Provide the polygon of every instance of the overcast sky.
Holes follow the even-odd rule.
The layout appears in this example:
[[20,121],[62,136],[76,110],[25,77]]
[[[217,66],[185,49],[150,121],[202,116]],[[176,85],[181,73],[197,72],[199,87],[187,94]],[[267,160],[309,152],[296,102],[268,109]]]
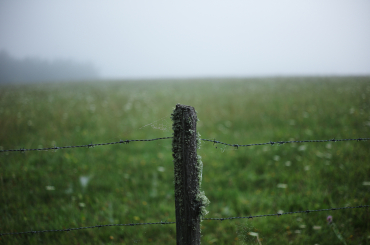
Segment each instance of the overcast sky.
[[220,1],[216,0],[122,0],[118,1],[76,0],[0,0],[0,50],[5,50],[11,55],[17,58],[34,57],[50,60],[61,58],[92,62],[98,67],[102,76],[108,78],[162,78],[185,77],[226,77],[292,75],[370,75],[370,0],[273,0],[269,1],[229,0]]

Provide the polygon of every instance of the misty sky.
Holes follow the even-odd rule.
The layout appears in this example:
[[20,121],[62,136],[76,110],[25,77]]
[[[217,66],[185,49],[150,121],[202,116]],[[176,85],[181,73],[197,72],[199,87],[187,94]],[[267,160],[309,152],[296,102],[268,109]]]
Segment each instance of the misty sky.
[[226,1],[210,0],[189,0],[185,1],[167,0],[123,0],[119,1],[73,0],[34,0],[30,1],[18,0],[0,0],[0,50],[5,50],[15,58],[38,57],[49,60],[60,59],[72,59],[78,62],[93,62],[98,68],[102,76],[108,78],[163,78],[186,77],[227,77],[293,75],[370,75],[370,0],[290,0],[268,1],[230,0]]

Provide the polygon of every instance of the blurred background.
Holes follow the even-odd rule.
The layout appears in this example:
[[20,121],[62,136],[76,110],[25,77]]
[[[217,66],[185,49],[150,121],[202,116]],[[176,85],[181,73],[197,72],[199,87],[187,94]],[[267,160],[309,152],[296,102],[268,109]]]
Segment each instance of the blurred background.
[[0,78],[1,83],[21,81],[46,81],[106,79],[175,78],[246,77],[275,76],[303,76],[370,75],[370,2],[365,0],[347,1],[343,0],[313,1],[246,1],[242,0],[222,1],[171,1],[167,0],[151,1],[90,1],[85,0],[73,1],[25,1],[17,0],[11,1],[1,0],[0,5]]
[[[203,138],[237,145],[302,140],[321,140],[370,138],[370,4],[369,0],[251,1],[246,0],[158,1],[34,0],[0,0],[0,245],[7,244],[176,244],[176,225],[139,225],[134,227],[120,226],[84,229],[67,232],[44,232],[1,236],[7,233],[54,230],[112,224],[175,222],[174,173],[171,139],[145,142],[52,150],[44,150],[49,147],[82,146],[131,140],[171,137],[173,132],[171,114],[177,103],[194,106],[198,116],[197,130]],[[210,202],[207,218],[223,218],[370,205],[370,141],[351,140],[338,142],[271,144],[239,148],[203,141],[198,152],[204,162],[202,188]],[[321,244],[370,244],[370,208],[356,208],[259,218],[216,221],[205,220],[201,223],[202,244]],[[38,149],[20,153],[10,149]]]

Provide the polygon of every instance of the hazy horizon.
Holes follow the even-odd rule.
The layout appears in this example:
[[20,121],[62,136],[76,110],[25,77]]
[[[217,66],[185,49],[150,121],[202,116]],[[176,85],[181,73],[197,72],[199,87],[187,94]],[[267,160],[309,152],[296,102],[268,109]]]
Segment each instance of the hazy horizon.
[[52,62],[56,60],[71,60],[77,63],[95,65],[102,79],[146,79],[175,78],[304,76],[357,76],[370,75],[370,2],[365,0],[345,1],[268,1],[200,1],[174,2],[166,0],[153,1],[89,1],[85,0],[71,1],[50,1],[37,0],[30,2],[16,1],[0,1],[0,48],[16,59],[35,58]]

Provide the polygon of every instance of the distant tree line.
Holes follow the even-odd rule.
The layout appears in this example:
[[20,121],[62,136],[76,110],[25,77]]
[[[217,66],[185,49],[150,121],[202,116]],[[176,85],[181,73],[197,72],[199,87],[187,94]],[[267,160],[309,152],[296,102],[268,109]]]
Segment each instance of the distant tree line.
[[55,60],[51,62],[37,58],[16,59],[12,57],[5,51],[0,51],[0,83],[32,82],[54,82],[63,81],[86,80],[90,80],[99,78],[99,73],[96,67],[90,63],[78,63],[71,60]]

